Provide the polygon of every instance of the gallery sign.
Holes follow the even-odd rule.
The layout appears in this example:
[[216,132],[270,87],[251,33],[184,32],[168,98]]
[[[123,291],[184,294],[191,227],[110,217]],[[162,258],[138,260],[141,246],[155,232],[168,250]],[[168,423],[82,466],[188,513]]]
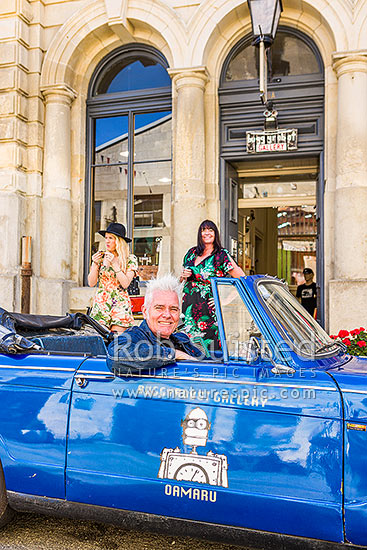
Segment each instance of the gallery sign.
[[278,129],[276,130],[267,130],[259,132],[246,132],[247,152],[250,154],[268,152],[280,152],[293,151],[298,149],[298,129]]

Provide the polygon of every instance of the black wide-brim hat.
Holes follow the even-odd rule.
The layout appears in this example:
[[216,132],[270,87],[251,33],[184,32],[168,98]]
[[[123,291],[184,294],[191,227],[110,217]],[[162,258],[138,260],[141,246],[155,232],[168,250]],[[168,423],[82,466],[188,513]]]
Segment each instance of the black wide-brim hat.
[[106,230],[102,230],[97,232],[104,237],[106,233],[110,233],[120,237],[124,239],[128,243],[132,241],[132,239],[127,237],[126,236],[126,229],[124,225],[119,223],[110,223],[107,228]]

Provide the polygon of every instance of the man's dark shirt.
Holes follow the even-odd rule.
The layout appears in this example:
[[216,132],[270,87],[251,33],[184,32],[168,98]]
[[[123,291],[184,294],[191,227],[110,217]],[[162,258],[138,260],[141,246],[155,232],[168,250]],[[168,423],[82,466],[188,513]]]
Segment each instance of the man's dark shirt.
[[311,285],[302,284],[297,287],[297,292],[296,297],[301,299],[301,303],[310,314],[313,315],[314,311],[317,306],[317,287],[315,282],[312,282]]
[[181,332],[173,333],[169,339],[159,339],[150,329],[145,319],[139,326],[135,326],[128,329],[114,340],[108,347],[107,360],[108,367],[113,371],[115,370],[121,373],[132,371],[139,371],[143,369],[159,368],[176,362],[175,355],[175,349],[180,350],[193,357],[200,358],[202,354],[199,349],[192,345],[190,339],[186,334]]

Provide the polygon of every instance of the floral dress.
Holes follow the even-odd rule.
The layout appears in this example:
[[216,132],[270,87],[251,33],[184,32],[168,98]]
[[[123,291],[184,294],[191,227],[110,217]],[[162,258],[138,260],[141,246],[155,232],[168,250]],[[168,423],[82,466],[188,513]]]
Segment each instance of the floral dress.
[[[127,328],[133,325],[133,319],[130,298],[126,289],[122,288],[112,267],[107,267],[102,265],[99,271],[98,288],[94,298],[90,316],[100,323],[110,328],[113,324]],[[138,262],[135,255],[130,253],[127,264],[127,270],[132,270],[137,272],[138,268]]]
[[214,308],[208,304],[209,299],[213,298],[210,277],[219,277],[226,276],[233,268],[231,258],[227,250],[223,249],[216,253],[214,253],[201,261],[196,267],[195,260],[197,258],[196,247],[192,247],[186,254],[184,258],[183,266],[192,269],[192,274],[187,280],[184,286],[182,310],[184,315],[185,330],[191,337],[203,333],[203,339],[206,345],[210,346],[214,345],[214,349],[220,349],[219,333]]

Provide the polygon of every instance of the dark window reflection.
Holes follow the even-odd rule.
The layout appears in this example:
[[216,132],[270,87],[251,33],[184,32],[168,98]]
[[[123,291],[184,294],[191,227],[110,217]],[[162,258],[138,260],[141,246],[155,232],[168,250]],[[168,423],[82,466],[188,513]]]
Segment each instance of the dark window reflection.
[[[274,43],[270,49],[268,59],[269,78],[285,76],[295,76],[305,74],[314,74],[320,72],[320,68],[315,55],[311,48],[303,41],[298,37],[289,35],[283,32],[278,32]],[[248,43],[244,48],[237,53],[229,63],[225,79],[227,82],[239,80],[249,80],[258,78],[258,50]]]
[[165,68],[153,59],[139,55],[139,57],[135,56],[131,56],[123,59],[118,59],[115,63],[110,66],[109,70],[103,77],[97,86],[96,95],[108,93],[125,92],[135,90],[166,87],[171,85],[171,80]]
[[163,194],[156,194],[154,195],[135,195],[134,200],[134,227],[163,227]]

